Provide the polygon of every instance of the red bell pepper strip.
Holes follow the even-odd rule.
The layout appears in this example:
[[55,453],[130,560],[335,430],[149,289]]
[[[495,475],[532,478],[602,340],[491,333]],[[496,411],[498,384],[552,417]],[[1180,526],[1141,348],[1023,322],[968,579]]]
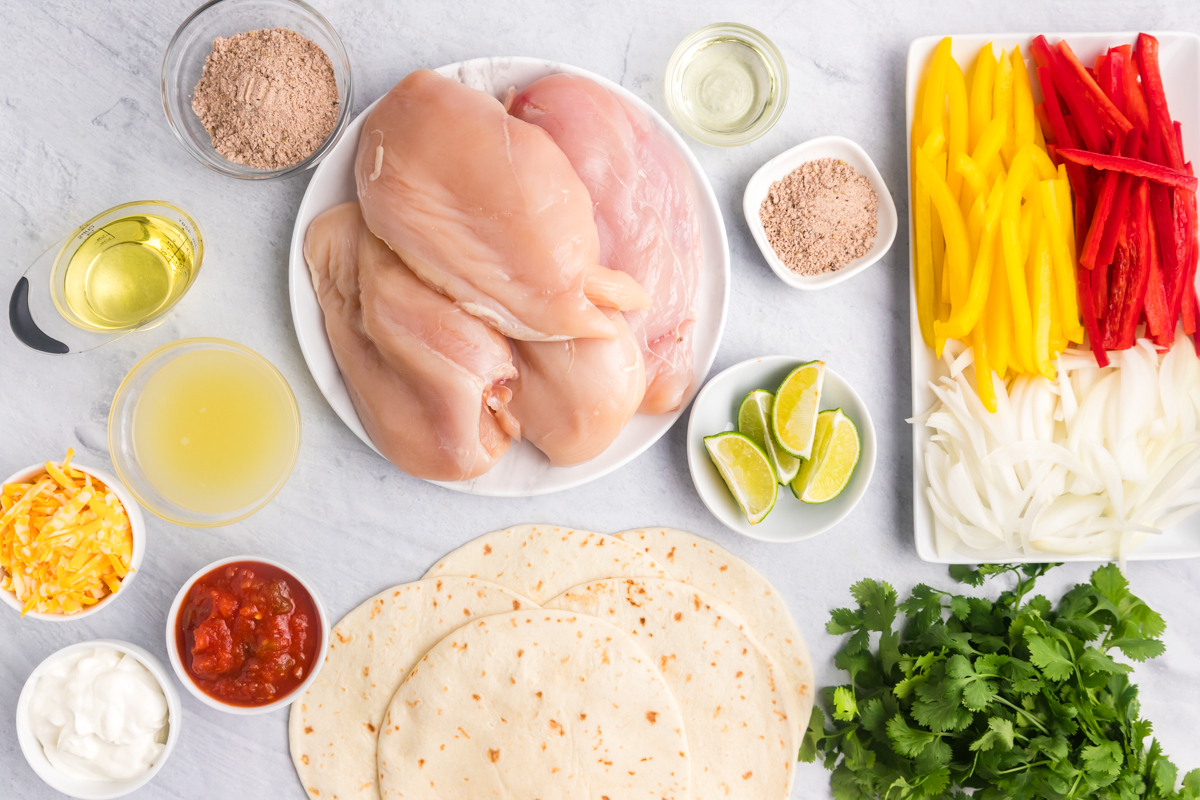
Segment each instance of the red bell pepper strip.
[[1064,59],[1058,51],[1050,46],[1043,35],[1038,35],[1031,44],[1031,50],[1039,66],[1049,69],[1058,92],[1074,117],[1076,126],[1079,132],[1079,138],[1089,150],[1106,151],[1109,138],[1102,128],[1097,109],[1084,97],[1084,91],[1069,66],[1062,63]]
[[[1053,138],[1056,148],[1067,147],[1078,147],[1078,141],[1067,125],[1062,112],[1058,94],[1053,83],[1048,67],[1038,67],[1037,75],[1044,99],[1042,106],[1049,121],[1047,128],[1053,133]],[[1084,168],[1077,164],[1067,162],[1067,172],[1069,181],[1076,196],[1076,205],[1087,208],[1090,204],[1090,192]],[[1057,158],[1055,163],[1061,163],[1061,158]]]
[[1146,319],[1148,333],[1157,345],[1165,347],[1170,345],[1174,337],[1174,330],[1170,326],[1167,318],[1168,312],[1161,265],[1160,249],[1152,217],[1148,222],[1149,226],[1147,244],[1150,257],[1150,272],[1143,302],[1143,309]]
[[[1118,50],[1112,49],[1104,61],[1104,72],[1097,74],[1097,80],[1106,94],[1114,105],[1121,113],[1125,115],[1125,84],[1124,75],[1126,66],[1124,54]],[[1131,127],[1138,127],[1131,122]]]
[[1181,319],[1184,333],[1189,336],[1196,334],[1196,293],[1194,285],[1190,291],[1185,291],[1183,298],[1181,314]]
[[1194,282],[1197,251],[1194,232],[1196,220],[1195,193],[1175,189],[1172,213],[1176,268],[1174,272],[1167,275],[1168,306],[1171,316],[1171,323],[1173,327],[1181,314],[1181,307],[1186,288]]
[[[1099,261],[1098,255],[1108,219],[1111,214],[1120,176],[1116,171],[1107,171],[1098,182],[1095,206],[1092,210],[1091,220],[1079,257],[1080,262],[1089,269],[1095,269],[1096,265],[1106,266],[1111,261]],[[1119,136],[1113,147],[1113,155],[1118,155],[1124,143]],[[1102,308],[1098,308],[1098,314],[1102,313]]]
[[1110,284],[1107,297],[1108,307],[1104,318],[1103,333],[1105,348],[1113,350],[1124,349],[1120,344],[1120,339],[1125,309],[1133,290],[1134,255],[1129,245],[1127,233],[1129,226],[1123,221],[1121,227],[1122,233],[1121,240],[1116,248],[1111,268]]
[[1073,148],[1060,148],[1059,153],[1065,160],[1103,170],[1110,170],[1148,179],[1168,186],[1181,188],[1189,192],[1195,192],[1198,184],[1197,177],[1189,175],[1185,172],[1149,162],[1143,159],[1095,153]]
[[1042,131],[1045,142],[1049,145],[1057,142],[1052,125],[1047,114],[1044,102],[1035,104],[1034,109],[1036,119]]
[[1072,70],[1082,86],[1087,97],[1102,113],[1098,115],[1102,124],[1127,134],[1133,126],[1113,101],[1105,94],[1092,76],[1077,58],[1065,39],[1059,41],[1058,50],[1068,68]]
[[[1127,210],[1130,204],[1130,197],[1136,180],[1128,174],[1119,174],[1111,210],[1104,224],[1103,235],[1095,255],[1095,265],[1106,266],[1113,262],[1120,234],[1127,221]],[[1130,157],[1139,154],[1141,145],[1141,129],[1133,129],[1123,144],[1125,156]]]
[[1094,273],[1081,265],[1077,265],[1076,270],[1077,287],[1080,301],[1080,308],[1089,344],[1099,367],[1107,367],[1110,363],[1100,333],[1091,282],[1091,278]]
[[[1169,344],[1174,338],[1177,312],[1173,313],[1173,300],[1176,296],[1176,285],[1182,286],[1181,271],[1186,255],[1186,245],[1181,249],[1177,239],[1176,220],[1171,206],[1173,191],[1153,182],[1150,186],[1150,200],[1151,212],[1157,237],[1157,249],[1161,281],[1163,285],[1163,310],[1162,329],[1156,340],[1161,345],[1164,340]],[[1165,160],[1162,138],[1157,131],[1152,131],[1147,149],[1148,159],[1161,164]]]
[[1182,169],[1183,163],[1182,155],[1172,134],[1172,126],[1159,66],[1157,38],[1141,32],[1137,40],[1136,56],[1152,124],[1156,132],[1164,136],[1164,154],[1167,159],[1166,163],[1173,168]]
[[1148,181],[1140,179],[1134,191],[1127,224],[1130,260],[1132,269],[1121,313],[1120,327],[1116,339],[1116,348],[1127,349],[1135,345],[1138,324],[1142,313],[1151,267],[1151,247],[1148,241],[1149,233],[1149,216]]
[[1124,83],[1123,95],[1124,99],[1123,111],[1132,124],[1150,130],[1150,117],[1146,99],[1138,75],[1137,63],[1132,54],[1132,48],[1127,44],[1114,49],[1123,53],[1123,72],[1122,79]]

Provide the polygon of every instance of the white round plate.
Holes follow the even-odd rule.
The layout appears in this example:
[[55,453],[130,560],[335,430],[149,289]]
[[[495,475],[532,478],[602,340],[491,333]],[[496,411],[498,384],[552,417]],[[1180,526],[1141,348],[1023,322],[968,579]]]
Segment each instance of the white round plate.
[[[696,379],[677,411],[657,416],[635,415],[614,442],[598,458],[574,467],[555,467],[529,442],[514,443],[502,460],[487,473],[467,481],[435,483],[455,490],[487,496],[534,496],[572,488],[604,476],[632,460],[656,442],[682,414],[712,366],[725,322],[730,275],[729,248],[719,204],[700,165],[676,131],[649,105],[622,87],[598,75],[565,64],[526,57],[478,58],[441,67],[436,72],[502,98],[511,86],[519,90],[548,74],[565,73],[590,78],[637,106],[674,145],[687,164],[697,187],[697,209],[704,259],[698,288],[694,359]],[[312,219],[330,207],[356,198],[353,166],[360,132],[372,103],[348,127],[345,133],[317,168],[298,209],[289,255],[289,287],[294,325],[301,350],[315,382],[335,412],[362,441],[374,448],[351,402],[329,344],[320,307],[302,253],[304,235]]]
[[740,362],[710,379],[696,398],[689,420],[687,436],[687,450],[689,469],[696,489],[707,508],[728,528],[751,538],[769,542],[791,542],[813,537],[831,528],[847,516],[865,493],[874,469],[876,454],[875,430],[870,414],[858,393],[826,364],[820,410],[840,408],[857,426],[860,437],[860,460],[848,484],[840,495],[827,503],[816,505],[801,503],[787,486],[780,486],[776,504],[767,517],[756,525],[750,525],[709,456],[703,441],[706,436],[736,429],[736,414],[742,399],[751,391],[762,388],[773,393],[794,368],[810,360],[789,356],[768,356]]

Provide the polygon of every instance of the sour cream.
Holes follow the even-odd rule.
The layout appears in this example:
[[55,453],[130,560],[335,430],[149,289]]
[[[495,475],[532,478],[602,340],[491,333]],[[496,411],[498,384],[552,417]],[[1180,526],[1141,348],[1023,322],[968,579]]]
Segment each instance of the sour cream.
[[38,679],[29,708],[30,725],[48,760],[57,769],[76,778],[114,781],[135,779],[148,771],[163,752],[168,732],[168,708],[166,698],[155,677],[133,656],[109,647],[98,647],[71,653],[51,663]]

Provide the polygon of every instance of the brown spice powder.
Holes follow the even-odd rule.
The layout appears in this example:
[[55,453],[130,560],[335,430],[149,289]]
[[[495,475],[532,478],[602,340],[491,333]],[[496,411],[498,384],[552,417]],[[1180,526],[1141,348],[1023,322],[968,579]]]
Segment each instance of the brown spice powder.
[[760,208],[760,218],[772,247],[789,270],[802,275],[815,275],[840,269],[854,259],[865,255],[874,244],[878,226],[878,198],[867,179],[844,161],[831,158],[823,158],[804,163],[783,179],[772,184]]
[[193,94],[192,107],[211,137],[214,148],[228,160],[260,169],[280,169],[307,158],[326,140],[336,123],[339,107],[338,89],[329,57],[317,44],[290,29],[253,30],[215,41]]

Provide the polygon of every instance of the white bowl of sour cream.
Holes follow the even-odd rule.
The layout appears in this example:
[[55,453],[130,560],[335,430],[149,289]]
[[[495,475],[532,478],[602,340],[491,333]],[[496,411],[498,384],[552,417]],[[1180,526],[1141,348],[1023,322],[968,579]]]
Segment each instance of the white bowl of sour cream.
[[108,800],[129,794],[147,784],[163,766],[178,740],[182,715],[181,699],[164,665],[143,648],[122,641],[103,639],[69,645],[46,658],[29,676],[16,703],[16,729],[21,750],[34,772],[53,789],[81,800]]

